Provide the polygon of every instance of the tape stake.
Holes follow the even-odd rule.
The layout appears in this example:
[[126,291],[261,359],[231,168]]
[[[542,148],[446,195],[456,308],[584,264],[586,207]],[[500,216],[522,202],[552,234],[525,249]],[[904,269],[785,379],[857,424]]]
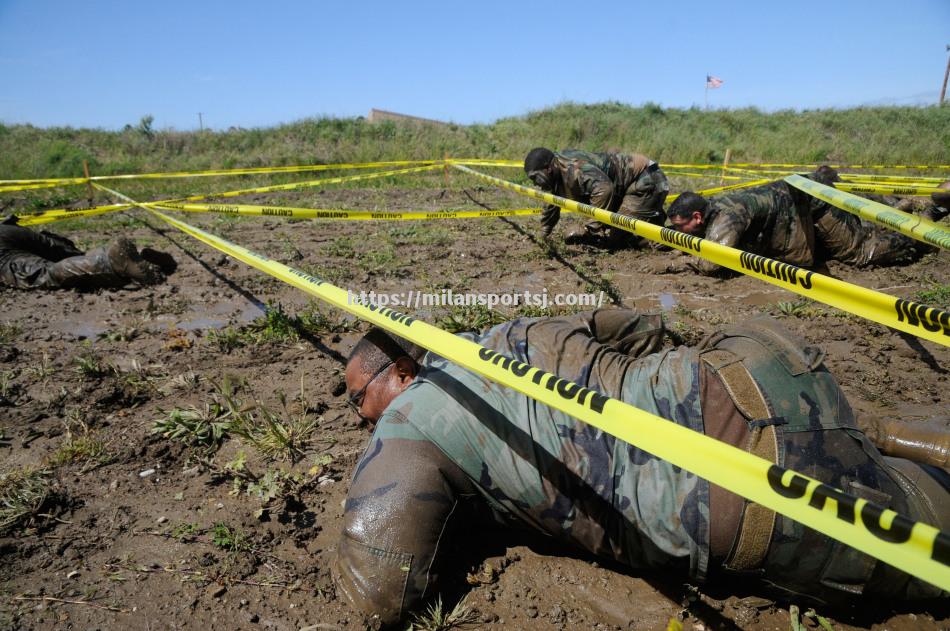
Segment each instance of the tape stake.
[[946,590],[950,590],[950,535],[922,522],[915,522],[887,509],[852,496],[793,471],[786,470],[763,459],[626,404],[442,330],[406,314],[373,305],[350,304],[348,291],[251,251],[153,209],[148,209],[153,215],[215,249],[302,290],[338,308],[407,339],[463,367],[548,405],[734,492]]
[[785,179],[790,185],[832,205],[867,220],[933,246],[950,250],[950,231],[944,227],[919,216],[904,212],[886,205],[856,196],[851,194],[793,174]]
[[[455,168],[495,185],[583,215],[707,260],[745,275],[751,276],[806,297],[856,315],[946,346],[950,346],[950,314],[942,310],[908,301],[909,306],[904,311],[912,310],[916,317],[912,319],[902,315],[899,309],[901,299],[762,256],[753,254],[585,204],[577,202],[481,173],[463,165],[454,165]],[[804,178],[798,179],[817,184]]]

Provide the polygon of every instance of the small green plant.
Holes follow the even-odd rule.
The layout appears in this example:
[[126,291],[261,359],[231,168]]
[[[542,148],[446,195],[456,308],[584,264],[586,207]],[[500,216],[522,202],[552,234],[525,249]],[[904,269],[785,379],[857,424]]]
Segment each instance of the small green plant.
[[946,310],[950,309],[950,283],[938,284],[940,283],[932,283],[928,289],[919,291],[915,295],[915,301],[931,306],[937,307]]
[[504,314],[499,311],[491,309],[484,305],[453,307],[450,312],[438,321],[437,326],[451,333],[466,332],[479,332],[508,320]]
[[231,426],[231,412],[217,401],[213,401],[200,410],[193,406],[187,409],[176,408],[168,412],[165,417],[154,421],[151,433],[157,433],[168,439],[177,440],[189,445],[203,447],[212,450],[217,449],[226,437]]
[[52,489],[47,472],[34,469],[23,469],[0,475],[0,533],[6,533],[19,526],[27,524],[37,516],[52,496]]
[[355,257],[357,250],[352,240],[347,237],[339,237],[323,247],[323,252],[326,256],[344,259],[351,259]]
[[56,370],[52,365],[49,355],[44,350],[40,362],[36,365],[30,366],[27,370],[28,375],[37,380],[46,381]]
[[413,615],[407,631],[444,631],[455,628],[459,628],[467,624],[475,623],[475,612],[465,604],[464,599],[460,601],[449,611],[444,611],[441,595],[422,613]]
[[109,463],[114,457],[108,450],[105,442],[87,435],[76,438],[70,437],[65,443],[49,456],[48,462],[52,467],[78,463],[84,463],[83,471],[87,471]]
[[76,370],[82,377],[93,379],[105,376],[108,372],[108,367],[94,350],[90,344],[85,343],[83,351],[73,359],[76,366]]
[[170,533],[172,537],[182,541],[193,539],[201,531],[196,523],[187,523],[183,522],[175,526]]
[[813,306],[810,300],[805,298],[801,298],[792,302],[781,301],[776,304],[780,317],[795,317],[805,319],[811,318],[820,314],[821,310]]
[[21,332],[21,327],[15,322],[0,322],[0,345],[9,344],[13,342],[18,337]]
[[231,327],[227,327],[217,330],[215,329],[209,330],[205,337],[210,344],[217,347],[220,352],[229,353],[235,349],[245,346],[245,339],[240,331]]
[[298,339],[299,335],[300,322],[298,318],[288,315],[279,304],[268,304],[264,315],[256,319],[245,327],[245,335],[256,343],[275,342]]
[[233,552],[248,551],[252,549],[251,543],[247,535],[237,528],[232,528],[223,523],[218,523],[214,525],[211,534],[211,538],[213,545],[228,551]]
[[318,425],[318,419],[309,413],[301,378],[300,412],[290,411],[286,395],[278,390],[277,394],[282,410],[282,414],[272,410],[256,400],[252,406],[245,405],[231,397],[225,399],[225,403],[232,412],[232,420],[230,431],[241,438],[269,458],[297,462],[305,453],[312,441],[314,432]]
[[320,307],[318,303],[311,301],[307,305],[300,313],[298,317],[301,326],[304,330],[313,335],[321,335],[331,333],[341,333],[356,330],[355,321],[349,320],[344,317],[333,318],[332,316],[326,314]]
[[7,370],[0,373],[0,402],[7,401],[11,401],[16,395],[20,386],[12,381],[16,376],[16,371],[12,370]]

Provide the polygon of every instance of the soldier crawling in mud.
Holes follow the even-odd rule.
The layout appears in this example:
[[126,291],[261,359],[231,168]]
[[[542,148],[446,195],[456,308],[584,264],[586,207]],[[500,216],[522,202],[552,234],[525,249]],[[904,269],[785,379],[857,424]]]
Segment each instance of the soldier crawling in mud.
[[123,238],[106,247],[97,248],[87,253],[81,252],[70,239],[46,231],[36,232],[17,224],[15,215],[0,223],[0,284],[21,289],[46,289],[71,288],[83,290],[121,287],[131,283],[144,286],[159,283],[176,268],[171,256],[146,248],[139,253],[132,242]]
[[[931,251],[933,247],[867,221],[815,198],[780,180],[763,185],[712,197],[708,200],[692,192],[684,192],[666,209],[671,223],[676,230],[718,243],[801,267],[809,267],[821,260],[832,259],[860,267],[871,265],[892,265],[908,263]],[[937,221],[949,213],[938,205],[950,206],[947,193],[933,193],[934,205],[917,204],[892,198],[879,198],[884,203],[917,212],[928,220]],[[806,177],[830,186],[837,180],[837,173],[828,167],[821,167]],[[717,264],[697,258],[686,265],[705,275],[718,274],[722,268]],[[949,183],[940,186],[950,188]]]
[[[815,228],[812,220],[813,198],[781,180],[766,184],[719,195],[707,199],[693,192],[684,192],[666,209],[670,222],[676,230],[748,252],[772,258],[798,267],[811,267],[814,261],[815,249]],[[705,275],[715,275],[723,269],[718,265],[697,257],[686,265]]]
[[[895,231],[873,223],[853,214],[823,202],[816,206],[813,215],[816,237],[817,252],[820,257],[835,260],[858,267],[896,265],[912,263],[936,248]],[[889,196],[860,195],[906,212],[916,212],[925,219],[936,222],[950,214],[950,190],[932,193],[932,205],[912,199]],[[816,171],[814,180],[831,187],[840,180],[837,172],[830,167],[822,166]],[[950,180],[939,185],[941,189],[950,189]]]
[[[940,590],[777,514],[568,416],[375,328],[354,347],[345,374],[350,404],[376,430],[355,469],[345,506],[344,526],[334,570],[338,586],[356,608],[388,625],[436,594],[439,550],[452,535],[452,518],[477,512],[511,526],[526,526],[600,557],[636,568],[652,568],[689,573],[693,580],[734,575],[758,576],[783,594],[828,602],[855,598],[859,594],[905,599],[943,596]],[[623,309],[605,309],[557,318],[519,318],[478,335],[462,334],[489,349],[740,448],[944,530],[950,525],[950,497],[946,472],[902,458],[882,456],[858,427],[845,397],[822,362],[823,354],[767,319],[724,329],[694,348],[661,349],[665,333],[661,317]],[[944,431],[937,439],[945,464],[948,436]],[[927,442],[904,435],[903,443]]]
[[[658,225],[664,224],[663,204],[669,191],[669,185],[666,177],[656,162],[640,154],[628,154],[612,152],[598,153],[569,149],[556,153],[544,148],[535,148],[528,153],[524,162],[524,169],[529,178],[544,191]],[[642,240],[626,231],[604,225],[598,222],[591,222],[585,225],[584,232],[568,235],[568,242],[584,242],[603,247],[617,248],[629,244],[639,244]],[[548,237],[560,219],[560,207],[548,204],[543,210],[541,217],[543,236]]]

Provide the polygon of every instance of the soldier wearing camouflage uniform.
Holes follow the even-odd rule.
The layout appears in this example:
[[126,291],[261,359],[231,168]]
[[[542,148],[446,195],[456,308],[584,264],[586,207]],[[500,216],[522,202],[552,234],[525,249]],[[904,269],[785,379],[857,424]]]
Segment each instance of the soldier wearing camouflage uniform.
[[[881,226],[825,202],[817,205],[813,215],[819,256],[859,267],[898,265],[912,263],[936,248],[891,229]],[[939,221],[950,212],[950,193],[940,192],[932,194],[933,205],[923,201],[891,196],[865,195],[861,196],[909,213],[916,213],[931,221]],[[829,167],[821,167],[816,173],[816,179],[825,185],[832,186],[840,180],[837,173]],[[945,189],[950,188],[950,182],[945,182],[939,186]]]
[[[527,154],[524,164],[525,173],[539,187],[546,192],[659,225],[664,224],[663,204],[669,191],[667,178],[656,162],[640,154],[598,153],[569,149],[556,153],[544,148],[536,148]],[[586,237],[611,247],[617,247],[633,242],[634,237],[629,232],[591,222],[585,226]],[[542,230],[545,237],[549,235],[560,219],[560,207],[548,204],[542,211]]]
[[[130,240],[120,239],[108,247],[101,247],[84,254],[69,239],[44,231],[38,233],[15,224],[15,217],[0,223],[0,284],[21,289],[54,289],[61,288],[90,289],[125,286],[131,282],[141,285],[151,285],[162,281],[165,277],[162,266],[170,273],[174,268],[174,263],[170,256],[147,248],[140,254]],[[152,258],[154,262],[143,260],[143,256]]]
[[[812,218],[813,204],[810,196],[781,180],[707,198],[691,192],[683,192],[667,209],[671,224],[677,230],[724,245],[771,258],[800,267],[810,267],[814,262],[815,230]],[[718,265],[702,259],[697,259],[688,265],[704,275],[718,274],[722,268]]]
[[[825,599],[884,593],[897,598],[938,596],[939,590],[734,494],[515,391],[374,328],[353,350],[345,372],[350,403],[376,430],[355,469],[345,506],[344,527],[333,572],[340,589],[357,609],[389,625],[435,593],[438,570],[436,558],[453,518],[467,505],[510,525],[528,526],[598,556],[638,568],[663,568],[688,573],[695,581],[731,571],[760,577],[787,593]],[[845,397],[823,365],[821,351],[794,338],[771,320],[726,329],[696,348],[662,349],[664,331],[661,316],[606,309],[558,318],[522,318],[494,327],[481,335],[463,334],[481,345],[760,456],[939,527],[950,526],[950,496],[923,467],[906,460],[882,457],[856,426]]]

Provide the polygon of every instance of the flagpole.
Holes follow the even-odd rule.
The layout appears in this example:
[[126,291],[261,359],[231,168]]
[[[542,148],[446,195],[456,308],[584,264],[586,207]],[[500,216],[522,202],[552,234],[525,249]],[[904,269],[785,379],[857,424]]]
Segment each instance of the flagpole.
[[704,110],[708,112],[708,100],[709,76],[707,72],[707,79],[705,83],[704,98]]

